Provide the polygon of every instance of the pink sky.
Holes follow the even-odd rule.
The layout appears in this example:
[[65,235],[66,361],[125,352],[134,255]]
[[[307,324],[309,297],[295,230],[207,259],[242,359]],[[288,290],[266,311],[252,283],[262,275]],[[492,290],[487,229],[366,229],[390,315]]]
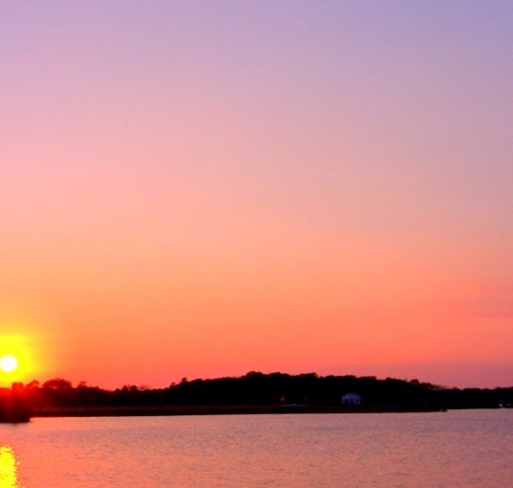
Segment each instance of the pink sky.
[[14,379],[43,381],[57,376],[110,388],[131,384],[161,387],[181,378],[241,375],[249,371],[394,376],[452,386],[513,386],[513,67],[513,9],[508,1],[401,2],[353,1],[207,1],[17,2],[8,0],[0,5],[0,256],[0,355],[14,348],[26,363]]

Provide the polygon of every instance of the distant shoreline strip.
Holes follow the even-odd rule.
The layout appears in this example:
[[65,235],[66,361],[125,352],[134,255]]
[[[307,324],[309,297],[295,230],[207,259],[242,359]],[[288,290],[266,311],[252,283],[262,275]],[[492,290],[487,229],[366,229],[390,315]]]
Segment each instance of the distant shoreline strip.
[[296,405],[199,405],[175,406],[121,406],[53,407],[37,408],[32,411],[32,417],[101,417],[134,416],[165,416],[198,415],[263,414],[287,414],[358,413],[431,412],[440,410],[428,407],[407,409],[397,407],[349,406]]

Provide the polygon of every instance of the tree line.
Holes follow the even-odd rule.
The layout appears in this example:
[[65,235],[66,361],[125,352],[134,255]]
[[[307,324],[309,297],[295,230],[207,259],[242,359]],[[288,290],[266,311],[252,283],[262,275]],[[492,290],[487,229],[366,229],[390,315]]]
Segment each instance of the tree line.
[[[362,407],[373,407],[379,409],[442,409],[511,407],[513,403],[513,387],[489,389],[467,388],[448,388],[418,381],[389,378],[381,379],[372,376],[358,377],[350,375],[340,376],[320,376],[315,373],[292,375],[281,373],[266,374],[252,371],[241,377],[226,377],[211,379],[195,379],[190,381],[185,378],[164,388],[154,389],[128,385],[112,390],[108,390],[82,382],[74,386],[70,381],[60,378],[51,379],[41,384],[37,380],[25,385],[18,383],[13,385],[10,394],[14,392],[34,409],[53,407],[121,407],[140,406],[267,405],[287,405],[332,406],[340,405],[342,396],[352,392],[360,397]],[[6,388],[0,391],[0,399],[8,393]]]

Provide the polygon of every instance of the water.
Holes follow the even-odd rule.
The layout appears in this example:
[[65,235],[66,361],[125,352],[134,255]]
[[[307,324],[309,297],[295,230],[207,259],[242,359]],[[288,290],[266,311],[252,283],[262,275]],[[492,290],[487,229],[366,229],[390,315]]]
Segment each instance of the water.
[[16,425],[0,424],[0,488],[95,488],[108,487],[155,488],[160,487],[279,488],[448,488],[489,488],[495,486],[513,486],[513,410],[489,410],[450,411],[445,413],[206,416],[98,418],[69,418],[33,419],[30,424]]

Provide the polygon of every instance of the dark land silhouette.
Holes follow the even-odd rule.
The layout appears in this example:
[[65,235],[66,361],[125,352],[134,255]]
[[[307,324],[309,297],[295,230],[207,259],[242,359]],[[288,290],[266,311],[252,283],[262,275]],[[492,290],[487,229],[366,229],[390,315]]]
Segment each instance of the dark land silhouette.
[[451,409],[512,407],[513,403],[513,387],[489,389],[467,388],[463,389],[443,387],[414,380],[387,378],[344,376],[319,376],[314,373],[295,375],[280,373],[265,374],[257,372],[250,372],[243,376],[208,379],[183,380],[166,388],[154,389],[129,385],[113,390],[107,390],[81,382],[75,386],[69,381],[61,378],[52,379],[41,384],[37,380],[25,385],[17,383],[10,388],[0,389],[0,421],[8,422],[25,421],[34,416],[166,415],[244,413],[398,412],[421,411],[434,411]]

